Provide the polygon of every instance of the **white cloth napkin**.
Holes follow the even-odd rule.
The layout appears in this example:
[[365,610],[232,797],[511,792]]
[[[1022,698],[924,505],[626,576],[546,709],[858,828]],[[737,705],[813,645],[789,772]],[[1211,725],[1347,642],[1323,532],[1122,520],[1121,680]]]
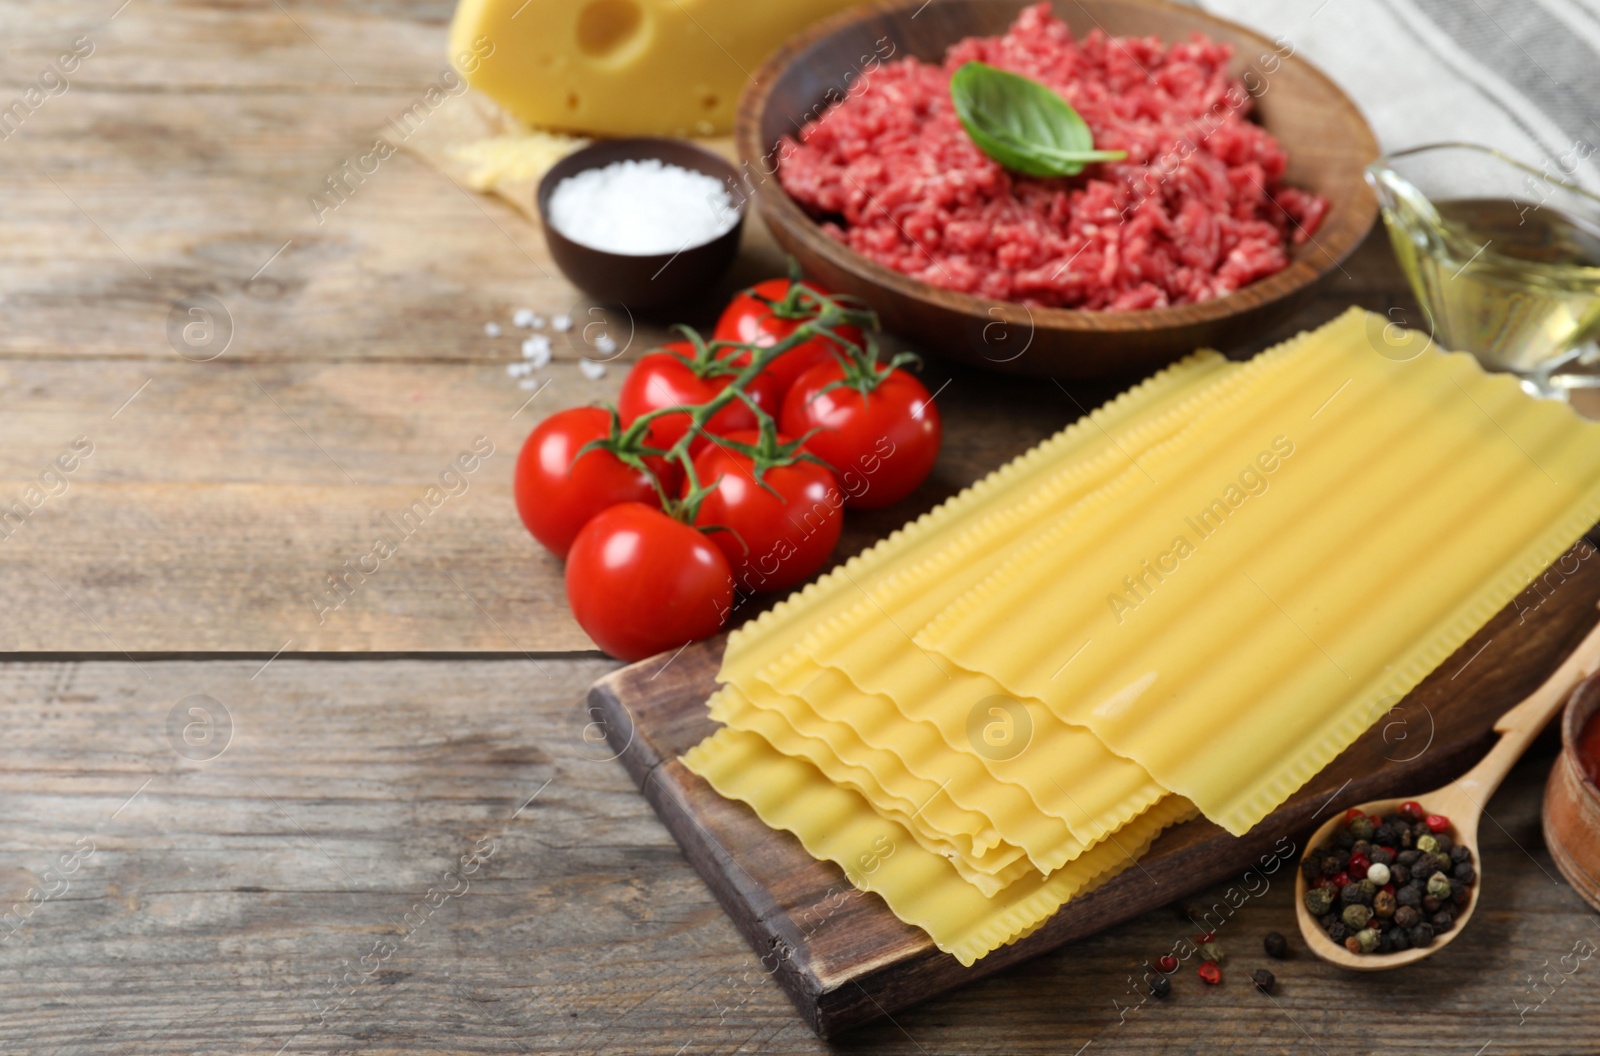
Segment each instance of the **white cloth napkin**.
[[1385,151],[1445,140],[1462,140],[1496,147],[1529,164],[1600,193],[1600,0],[1194,0],[1197,7],[1287,42],[1336,81],[1364,112]]

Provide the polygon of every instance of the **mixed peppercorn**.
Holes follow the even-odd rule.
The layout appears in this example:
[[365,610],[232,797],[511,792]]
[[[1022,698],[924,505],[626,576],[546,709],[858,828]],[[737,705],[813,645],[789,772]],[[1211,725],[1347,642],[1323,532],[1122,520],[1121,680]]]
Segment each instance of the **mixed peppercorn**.
[[[1221,963],[1226,956],[1212,931],[1195,937],[1194,943],[1202,962],[1196,970],[1200,979],[1208,985],[1219,985],[1223,979]],[[1157,958],[1153,965],[1159,974],[1149,979],[1149,987],[1153,997],[1164,999],[1172,993],[1172,986],[1169,977],[1178,970],[1180,962],[1176,956],[1168,954]],[[1264,938],[1264,950],[1270,958],[1281,960],[1288,956],[1288,946],[1284,936],[1276,932],[1270,932]],[[1273,973],[1264,969],[1257,969],[1251,973],[1251,979],[1258,990],[1271,994],[1276,982]]]
[[1305,905],[1333,941],[1358,954],[1398,952],[1431,945],[1437,935],[1454,927],[1457,912],[1469,902],[1477,874],[1470,850],[1453,842],[1448,817],[1427,814],[1418,802],[1409,801],[1384,818],[1351,809],[1328,843],[1314,849],[1301,863],[1306,881]]

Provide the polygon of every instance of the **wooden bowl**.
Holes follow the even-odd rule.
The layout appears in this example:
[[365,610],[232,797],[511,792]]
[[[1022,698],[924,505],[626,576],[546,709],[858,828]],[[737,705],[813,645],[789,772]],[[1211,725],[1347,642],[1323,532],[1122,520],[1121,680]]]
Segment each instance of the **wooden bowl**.
[[1379,154],[1375,138],[1353,103],[1321,72],[1256,33],[1193,8],[1155,0],[1054,0],[1055,11],[1079,36],[1097,27],[1117,36],[1155,36],[1167,42],[1183,41],[1195,30],[1235,48],[1234,74],[1255,70],[1245,82],[1256,94],[1256,115],[1288,152],[1287,183],[1323,194],[1331,206],[1314,240],[1294,249],[1287,269],[1220,298],[1203,303],[1128,312],[1103,312],[1030,307],[942,289],[872,262],[827,235],[775,180],[779,139],[796,131],[854,84],[864,59],[893,44],[893,59],[911,56],[939,62],[950,44],[970,35],[996,35],[1007,29],[1028,0],[908,0],[858,8],[815,26],[770,57],[740,100],[735,133],[744,177],[776,239],[818,282],[866,300],[879,312],[886,328],[950,358],[1009,373],[1066,378],[1121,376],[1149,370],[1204,345],[1223,347],[1250,339],[1295,312],[1313,294],[1315,286],[1359,245],[1375,220],[1378,205],[1364,182],[1363,167]]
[[1581,682],[1569,698],[1561,719],[1562,749],[1548,780],[1543,804],[1542,817],[1545,841],[1556,864],[1573,888],[1593,907],[1600,911],[1600,789],[1586,778],[1577,758],[1577,741],[1586,721],[1600,709],[1600,674]]

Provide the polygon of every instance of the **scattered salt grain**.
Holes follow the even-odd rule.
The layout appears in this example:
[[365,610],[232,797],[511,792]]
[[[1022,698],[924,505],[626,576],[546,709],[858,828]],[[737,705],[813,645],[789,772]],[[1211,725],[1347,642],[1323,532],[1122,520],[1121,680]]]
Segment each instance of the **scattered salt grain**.
[[559,182],[548,201],[549,220],[564,236],[596,250],[629,255],[671,254],[712,241],[734,227],[740,216],[725,186],[716,177],[653,159],[619,161],[605,166],[584,170]]
[[601,363],[584,358],[579,361],[579,367],[582,374],[591,381],[598,380],[604,377],[606,373],[606,367]]
[[527,308],[519,308],[514,312],[513,319],[513,324],[519,328],[530,328],[534,325],[534,321],[537,317],[535,312],[531,309]]
[[484,324],[484,331],[487,336],[491,338],[497,338],[501,336],[502,332],[501,326],[496,322],[491,321]]
[[569,314],[559,314],[552,317],[551,322],[551,326],[554,331],[564,333],[570,331],[572,327],[572,320]]
[[507,365],[507,372],[510,377],[523,377],[531,374],[534,368],[533,364],[526,362],[512,362]]
[[550,363],[552,356],[552,350],[549,338],[542,335],[537,335],[522,341],[521,352],[532,368],[542,368]]
[[522,379],[519,383],[519,388],[525,391],[534,389],[539,387],[540,383],[539,379],[530,377]]
[[599,352],[606,355],[611,355],[617,351],[617,345],[615,339],[608,334],[603,333],[595,339],[594,344],[595,349]]

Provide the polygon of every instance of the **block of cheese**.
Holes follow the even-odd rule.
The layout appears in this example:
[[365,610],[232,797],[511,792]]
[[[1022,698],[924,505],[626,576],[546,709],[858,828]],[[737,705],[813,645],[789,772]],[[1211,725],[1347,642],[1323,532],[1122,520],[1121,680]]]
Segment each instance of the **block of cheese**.
[[[860,2],[851,0],[460,0],[449,32],[450,59],[472,87],[485,93],[522,121],[543,128],[607,135],[712,135],[730,131],[738,97],[764,59],[783,42],[808,25]],[[883,44],[884,53],[861,56],[862,74],[892,55],[892,44]]]
[[1032,871],[990,898],[962,879],[947,859],[923,849],[900,823],[877,814],[857,793],[828,781],[810,764],[778,752],[754,734],[724,728],[683,755],[683,763],[725,797],[746,802],[769,827],[791,832],[814,858],[834,861],[857,888],[878,894],[898,918],[925,931],[938,947],[969,966],[988,953],[1029,934],[1071,898],[1084,894],[1130,866],[1164,828],[1194,815],[1192,804],[1170,796],[1108,840],[1047,878]]
[[915,634],[915,643],[951,665],[988,674],[1010,694],[1039,700],[1064,721],[1089,727],[1109,748],[1138,762],[1163,786],[1194,801],[1207,817],[1236,834],[1248,830],[1350,743],[1600,518],[1600,424],[1584,422],[1567,405],[1529,398],[1510,375],[1487,375],[1470,356],[1425,349],[1426,335],[1412,334],[1417,355],[1403,362],[1373,350],[1369,316],[1355,309],[1315,333],[1304,351],[1314,371],[1256,392],[1247,407],[1207,409],[1181,439],[1145,453],[1141,465],[1010,551],[1002,567]]

